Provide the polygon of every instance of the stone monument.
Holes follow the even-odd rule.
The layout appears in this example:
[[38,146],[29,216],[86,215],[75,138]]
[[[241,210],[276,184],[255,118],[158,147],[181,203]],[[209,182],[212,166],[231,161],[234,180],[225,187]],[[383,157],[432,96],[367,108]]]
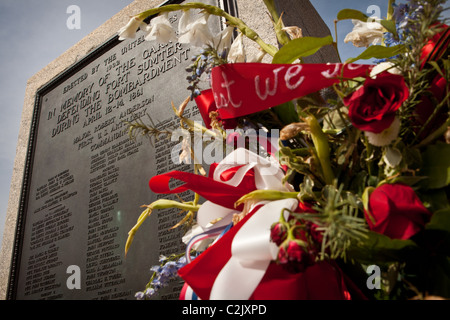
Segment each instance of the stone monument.
[[[132,140],[126,135],[126,123],[147,116],[161,129],[175,127],[176,118],[171,107],[172,101],[177,107],[189,94],[186,88],[184,69],[189,65],[193,52],[189,45],[177,43],[156,44],[144,41],[144,35],[139,32],[134,40],[118,41],[117,30],[128,22],[129,17],[155,6],[185,1],[150,1],[136,0],[50,64],[28,81],[12,181],[0,263],[0,298],[8,299],[133,299],[135,292],[143,289],[150,276],[149,267],[157,263],[159,255],[166,255],[184,250],[180,235],[181,230],[169,230],[179,219],[176,210],[168,209],[155,212],[136,237],[134,246],[125,258],[124,247],[128,232],[135,223],[141,211],[140,206],[155,201],[158,197],[148,189],[148,181],[152,176],[172,170],[188,170],[190,165],[175,165],[170,158],[171,145],[159,140],[152,145],[142,140]],[[243,19],[267,41],[276,44],[270,22],[262,1],[226,1],[206,0],[202,2],[219,6]],[[286,25],[298,25],[309,35],[324,36],[327,28],[308,1],[278,1],[278,12],[290,12],[283,16]],[[176,281],[160,295],[160,299],[177,299],[182,284]],[[336,55],[331,51],[319,51],[312,62],[336,62]],[[192,101],[185,112],[193,119],[202,119],[195,105]],[[223,26],[218,18],[210,25],[218,32]],[[297,18],[303,16],[301,10],[307,10],[309,18],[299,22]],[[172,13],[169,20],[174,24],[178,23],[179,15]],[[71,275],[80,275],[79,281],[70,282]],[[186,193],[182,197],[188,199],[193,195]],[[292,9],[300,10],[296,16]],[[314,35],[315,27],[320,33]]]

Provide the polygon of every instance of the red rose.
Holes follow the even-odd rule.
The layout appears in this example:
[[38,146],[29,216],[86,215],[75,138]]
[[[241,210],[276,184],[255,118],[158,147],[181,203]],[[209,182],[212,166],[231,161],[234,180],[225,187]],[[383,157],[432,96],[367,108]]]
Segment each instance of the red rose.
[[363,131],[367,131],[375,133],[380,133],[384,130],[390,127],[395,117],[396,112],[409,95],[409,91],[402,76],[384,72],[377,75],[375,79],[367,79],[363,86],[344,99],[344,103],[349,107],[349,116],[353,125],[357,128]]
[[372,192],[369,198],[369,202],[368,206],[369,212],[365,211],[366,221],[368,222],[370,230],[383,234],[393,239],[408,239],[423,229],[424,225],[428,222],[431,214],[424,206],[412,188],[406,185],[398,184],[383,184]]

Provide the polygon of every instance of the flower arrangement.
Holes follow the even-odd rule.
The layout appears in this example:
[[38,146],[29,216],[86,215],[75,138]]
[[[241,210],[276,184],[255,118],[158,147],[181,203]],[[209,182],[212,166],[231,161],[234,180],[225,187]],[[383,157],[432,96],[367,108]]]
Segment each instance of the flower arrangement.
[[[189,137],[198,134],[209,138],[201,142],[225,157],[210,164],[209,173],[196,161],[193,173],[175,171],[149,178],[152,191],[165,194],[194,190],[195,198],[190,202],[160,199],[147,206],[129,235],[126,246],[129,251],[135,233],[153,210],[171,207],[180,208],[186,214],[177,226],[184,225],[190,227],[185,236],[186,252],[162,258],[145,290],[135,296],[140,299],[152,298],[167,278],[180,277],[186,282],[180,299],[415,299],[450,298],[450,221],[449,186],[450,179],[449,54],[450,31],[442,16],[444,0],[409,0],[399,5],[390,0],[387,18],[373,21],[359,11],[346,9],[339,12],[336,21],[353,19],[354,29],[344,40],[367,48],[361,54],[342,63],[326,64],[303,64],[301,59],[328,45],[336,45],[332,37],[303,37],[298,27],[284,26],[282,18],[276,13],[273,0],[265,0],[281,48],[267,44],[241,20],[216,7],[198,3],[161,6],[136,15],[119,33],[121,38],[133,37],[138,28],[145,31],[149,41],[179,41],[201,47],[186,70],[190,95],[178,109],[172,106],[187,134],[183,142],[179,161],[196,160],[196,148]],[[184,117],[182,112],[189,101],[194,99],[205,121],[202,125]],[[158,132],[141,122],[129,123],[130,136],[135,138],[139,132],[157,138]],[[219,34],[213,35],[208,27],[209,16],[220,16],[228,26]],[[247,37],[260,47],[260,55],[247,56],[242,37]],[[174,10],[182,12],[177,33],[173,30],[166,15]],[[373,64],[358,64],[354,62],[376,58]],[[369,270],[380,270],[375,280],[368,274]],[[158,13],[148,26],[142,20]],[[169,180],[178,180],[178,187],[171,188]],[[271,63],[261,63],[263,57],[271,59]],[[192,18],[191,12],[199,13],[201,17]]]

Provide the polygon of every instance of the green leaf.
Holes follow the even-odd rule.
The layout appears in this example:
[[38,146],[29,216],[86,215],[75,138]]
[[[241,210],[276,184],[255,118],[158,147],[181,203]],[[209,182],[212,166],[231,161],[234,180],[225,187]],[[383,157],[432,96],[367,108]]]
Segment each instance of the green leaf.
[[397,35],[397,33],[396,24],[394,20],[380,20],[379,23],[389,32],[395,35]]
[[362,196],[363,206],[366,211],[369,212],[369,204],[370,194],[376,189],[373,187],[366,187],[364,191]]
[[331,35],[322,38],[320,37],[306,37],[295,39],[291,41],[280,49],[275,55],[273,59],[272,63],[277,64],[289,64],[293,62],[297,59],[311,55],[318,51],[321,48],[326,45],[329,45],[333,43],[333,39]]
[[367,21],[368,17],[368,16],[361,12],[357,10],[351,9],[344,9],[340,11],[337,16],[337,20],[355,19],[358,20],[365,22]]
[[421,254],[421,250],[414,241],[408,240],[392,239],[384,235],[370,231],[367,234],[367,238],[362,242],[358,244],[354,244],[348,251],[348,256],[357,260],[363,263],[389,263],[399,261],[404,261],[420,259]]
[[445,188],[430,190],[420,190],[420,194],[419,192],[418,195],[420,199],[426,208],[432,212],[435,212],[441,210],[450,208],[450,205]]
[[432,189],[436,189],[441,188],[447,186],[450,182],[450,144],[440,143],[433,145],[429,146],[425,151],[423,155],[423,165],[422,169],[420,173],[423,176],[429,177],[420,184],[422,188]]
[[431,296],[439,296],[447,299],[450,298],[450,258],[443,256],[437,256],[427,263],[427,274],[423,278],[427,278],[426,287],[426,292]]
[[422,241],[426,243],[428,248],[433,248],[433,251],[439,253],[446,255],[450,255],[450,208],[444,208],[446,209],[439,210],[433,213],[430,222],[426,224],[425,229],[422,235]]
[[441,230],[450,233],[450,208],[444,208],[433,213],[432,217],[430,221],[426,226],[427,231],[428,230]]
[[405,47],[404,45],[398,45],[390,47],[387,47],[379,45],[372,45],[374,46],[369,46],[365,51],[355,58],[351,58],[346,61],[346,63],[352,63],[358,60],[365,60],[374,58],[378,59],[389,58],[404,52],[406,48]]
[[288,124],[296,122],[299,122],[299,119],[298,114],[293,103],[294,102],[287,102],[285,103],[277,106],[273,108],[272,109],[283,123],[287,125]]
[[395,36],[397,33],[395,20],[387,20],[385,19],[381,20],[370,18],[370,21],[368,16],[361,12],[357,10],[351,9],[343,9],[338,13],[337,18],[338,21],[343,20],[352,19],[359,20],[365,22],[379,22],[387,31],[393,33]]

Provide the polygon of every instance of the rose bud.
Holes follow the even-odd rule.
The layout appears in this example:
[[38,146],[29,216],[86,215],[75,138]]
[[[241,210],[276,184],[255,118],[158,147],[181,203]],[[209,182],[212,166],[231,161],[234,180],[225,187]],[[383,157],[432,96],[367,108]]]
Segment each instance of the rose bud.
[[323,240],[323,231],[317,229],[320,227],[313,223],[309,223],[308,226],[308,230],[309,234],[314,242],[318,244],[321,244]]
[[280,264],[287,264],[289,261],[287,251],[287,247],[283,246],[280,246],[279,249],[278,253],[277,260]]
[[313,260],[311,255],[307,252],[305,246],[305,242],[298,240],[290,240],[281,245],[278,254],[278,262],[284,265],[286,269],[292,272],[301,272],[305,270],[309,266],[313,264]]
[[278,223],[274,223],[271,228],[271,234],[270,236],[272,241],[278,246],[280,246],[282,242],[286,239],[287,233],[287,229],[286,225],[280,222],[276,222]]

